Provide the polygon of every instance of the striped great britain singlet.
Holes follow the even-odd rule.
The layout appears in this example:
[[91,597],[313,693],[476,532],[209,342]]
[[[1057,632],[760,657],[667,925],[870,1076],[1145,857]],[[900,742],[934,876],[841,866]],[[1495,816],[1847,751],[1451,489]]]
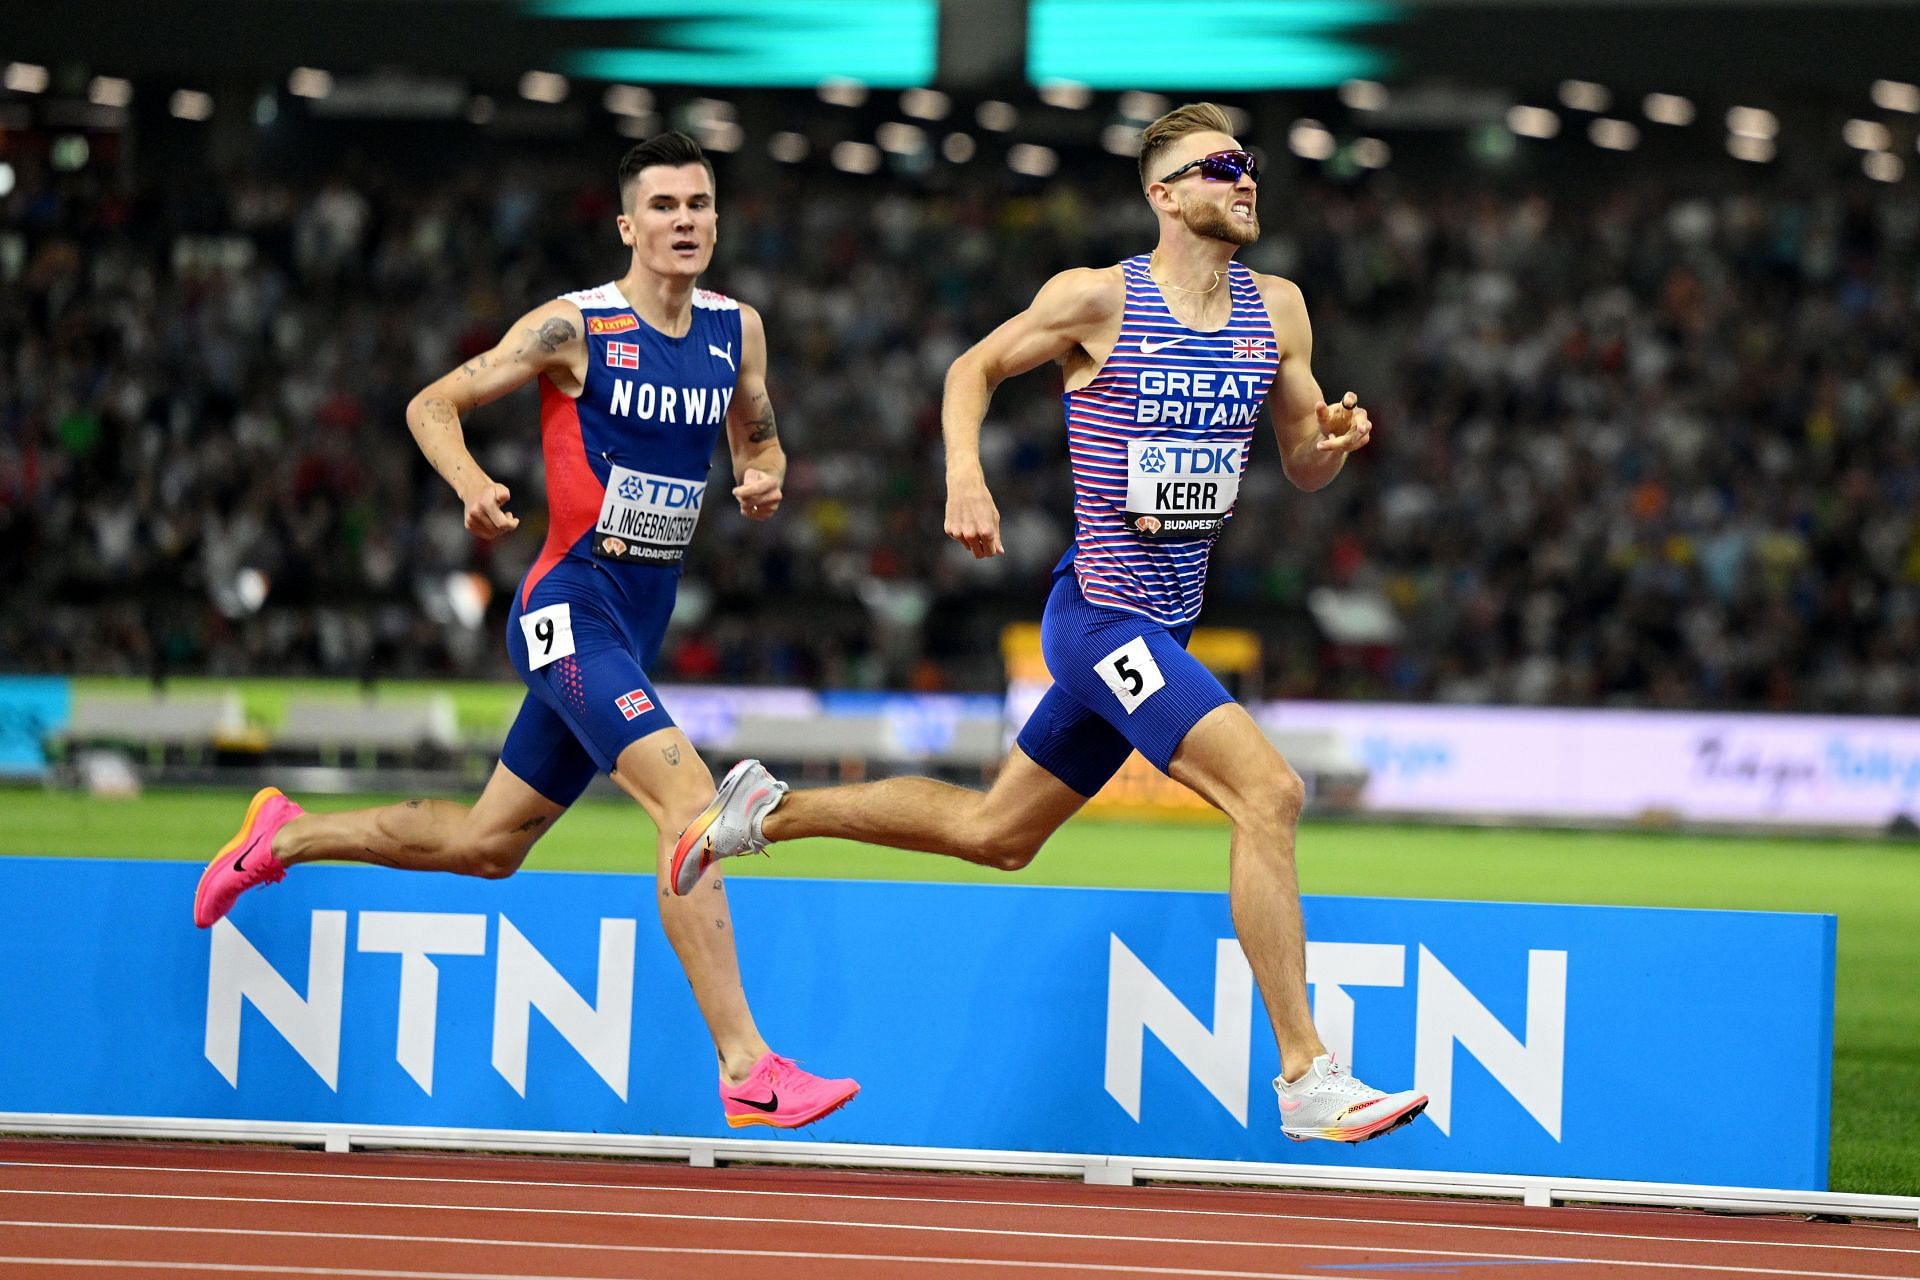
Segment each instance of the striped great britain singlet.
[[1188,328],[1175,318],[1149,271],[1147,254],[1122,262],[1126,291],[1123,325],[1111,355],[1087,386],[1064,394],[1075,495],[1075,540],[1062,562],[1071,562],[1081,594],[1091,603],[1141,614],[1173,628],[1192,622],[1201,610],[1210,550],[1231,515],[1260,409],[1280,365],[1271,319],[1248,267],[1230,262],[1226,279],[1233,307],[1226,327],[1206,334]]

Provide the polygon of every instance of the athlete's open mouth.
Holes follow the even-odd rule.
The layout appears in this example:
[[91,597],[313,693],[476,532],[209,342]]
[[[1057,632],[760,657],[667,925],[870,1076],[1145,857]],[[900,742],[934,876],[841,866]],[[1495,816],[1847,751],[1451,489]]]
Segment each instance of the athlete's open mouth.
[[687,240],[679,240],[672,243],[672,250],[677,253],[689,253],[698,251],[698,246],[695,241]]
[[1253,214],[1253,208],[1251,202],[1245,201],[1235,201],[1231,207],[1231,211],[1236,214],[1246,217],[1251,217]]

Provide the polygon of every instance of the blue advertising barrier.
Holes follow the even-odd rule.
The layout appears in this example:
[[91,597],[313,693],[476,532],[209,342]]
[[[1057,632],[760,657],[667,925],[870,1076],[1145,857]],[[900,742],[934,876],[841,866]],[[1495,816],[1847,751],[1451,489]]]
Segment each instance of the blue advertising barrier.
[[68,680],[57,677],[0,676],[0,776],[40,776],[47,765],[43,744],[46,737],[64,728],[71,718],[71,696]]
[[[1360,1149],[1283,1140],[1269,1086],[1277,1057],[1222,894],[747,879],[730,881],[743,970],[761,1028],[778,1048],[824,1073],[857,1075],[864,1089],[854,1104],[805,1133],[818,1141],[1530,1174],[1818,1190],[1826,1183],[1835,921],[1831,916],[1309,897],[1309,975],[1322,1036],[1376,1086],[1429,1091],[1432,1107],[1413,1126]],[[656,922],[652,878],[534,872],[495,882],[347,867],[303,867],[283,885],[253,893],[210,932],[188,923],[197,867],[181,864],[7,858],[0,876],[0,1112],[153,1116],[724,1137],[710,1049],[686,983]]]

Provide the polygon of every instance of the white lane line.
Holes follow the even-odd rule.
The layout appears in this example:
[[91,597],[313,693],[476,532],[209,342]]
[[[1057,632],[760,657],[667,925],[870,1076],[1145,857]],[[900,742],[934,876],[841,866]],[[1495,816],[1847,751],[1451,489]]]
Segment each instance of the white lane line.
[[[1517,1253],[1499,1253],[1357,1244],[1329,1244],[1288,1241],[1254,1241],[1193,1237],[1142,1236],[816,1219],[771,1218],[727,1215],[700,1215],[697,1223],[854,1229],[1010,1239],[1248,1249],[1285,1249],[1314,1252],[1384,1254],[1429,1258],[1664,1268],[1748,1276],[1820,1277],[1826,1280],[1902,1280],[1890,1274],[1800,1270],[1784,1268]],[[173,1193],[126,1193],[47,1191],[0,1191],[0,1195],[33,1195],[53,1197],[216,1203],[225,1206],[249,1203],[330,1207],[506,1213],[665,1221],[688,1224],[692,1221],[683,1213],[455,1205],[196,1196]],[[153,1229],[136,1224],[15,1220],[20,1224],[89,1230],[111,1226],[131,1231]],[[355,1238],[352,1233],[312,1233],[319,1238]],[[251,1234],[251,1228],[207,1228]],[[600,1247],[581,1243],[583,1250]]]
[[[1417,1228],[1614,1240],[1626,1242],[1719,1245],[1914,1255],[1920,1255],[1920,1247],[1658,1235],[1411,1219],[1368,1218],[1328,1215],[1063,1202],[890,1195],[861,1193],[786,1191],[740,1188],[454,1177],[441,1178],[419,1175],[271,1170],[230,1170],[180,1166],[48,1163],[0,1161],[0,1168],[62,1168],[115,1172],[208,1174],[268,1178],[304,1178],[376,1182],[421,1183],[439,1186],[498,1186],[673,1195],[703,1195],[1008,1208],[1164,1215],[1351,1225],[1358,1227]],[[1586,1205],[1572,1208],[1574,1212],[1587,1212]]]
[[[1122,1264],[1108,1265],[1036,1261],[999,1261],[954,1257],[713,1249],[673,1249],[665,1247],[635,1246],[636,1250],[662,1254],[803,1261],[874,1262],[899,1264],[989,1267],[1011,1270],[1071,1271],[1077,1274],[1122,1274],[1204,1278],[1208,1280],[1330,1280],[1326,1274],[1152,1268]],[[465,1272],[311,1267],[163,1261],[83,1259],[28,1256],[0,1256],[0,1262],[88,1268],[128,1269],[139,1268],[203,1272],[311,1276],[376,1277],[382,1280],[609,1280],[603,1276],[539,1275],[520,1273]]]

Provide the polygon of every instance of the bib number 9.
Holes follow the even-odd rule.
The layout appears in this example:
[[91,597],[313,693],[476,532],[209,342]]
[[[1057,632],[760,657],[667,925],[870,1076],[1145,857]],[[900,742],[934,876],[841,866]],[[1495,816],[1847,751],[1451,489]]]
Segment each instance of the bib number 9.
[[552,662],[575,653],[575,642],[571,627],[570,606],[564,602],[523,614],[520,621],[527,646],[529,670],[537,670]]
[[1165,679],[1144,639],[1136,637],[1107,655],[1094,664],[1094,669],[1119,701],[1124,711],[1130,715],[1148,698],[1165,686]]

